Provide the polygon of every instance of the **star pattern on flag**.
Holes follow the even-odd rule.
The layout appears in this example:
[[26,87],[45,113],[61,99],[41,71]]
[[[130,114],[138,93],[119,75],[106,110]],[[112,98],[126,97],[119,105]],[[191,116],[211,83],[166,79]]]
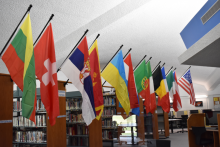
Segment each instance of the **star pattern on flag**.
[[188,72],[183,76],[191,85],[192,81],[191,74],[190,75],[190,70],[188,70]]

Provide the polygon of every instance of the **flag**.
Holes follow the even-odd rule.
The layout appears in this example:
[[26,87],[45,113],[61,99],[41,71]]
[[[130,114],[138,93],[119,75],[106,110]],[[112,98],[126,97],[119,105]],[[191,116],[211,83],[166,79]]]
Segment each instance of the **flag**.
[[51,126],[55,125],[56,121],[56,117],[60,115],[59,108],[58,87],[57,79],[56,64],[56,59],[54,41],[52,28],[52,24],[50,23],[37,43],[34,48],[35,60],[35,65],[36,75],[40,81],[40,85],[41,99],[44,105],[49,117],[50,124]]
[[168,106],[165,104],[164,106],[163,101],[167,100],[166,99],[166,96],[167,94],[165,85],[161,70],[160,65],[156,68],[156,69],[153,74],[154,87],[155,91],[158,96],[158,106],[161,106],[163,110],[166,110]]
[[148,90],[147,97],[150,97],[147,99],[150,99],[150,112],[153,114],[155,112],[156,106],[156,100],[154,90],[154,84],[152,74],[150,62],[149,60],[147,64],[146,63],[147,73],[147,77],[149,86],[147,87],[151,90]]
[[76,88],[81,92],[83,101],[82,104],[82,114],[83,118],[87,125],[89,125],[96,117],[96,116],[93,91],[93,85],[91,76],[90,71],[91,71],[89,58],[87,40],[85,36],[78,46],[75,50],[64,63],[62,67],[61,66],[61,71],[65,74]]
[[154,90],[152,86],[153,84],[152,74],[151,72],[150,61],[146,66],[145,61],[144,59],[139,66],[137,68],[134,73],[135,77],[135,82],[137,87],[137,91],[140,97],[145,100],[144,102],[146,113],[150,113],[148,112],[154,113],[155,107],[156,109],[156,104],[155,99]]
[[93,44],[89,51],[89,55],[91,71],[91,75],[93,86],[94,101],[96,114],[96,119],[99,120],[103,112],[104,105],[103,104],[103,99],[102,84],[100,70],[100,66],[99,57],[98,48],[97,39]]
[[167,83],[168,87],[169,95],[173,101],[174,90],[175,92],[175,89],[174,85],[175,87],[174,83],[175,85],[174,81],[175,83],[174,76],[172,70],[168,73],[168,74],[166,78],[167,79]]
[[127,88],[128,86],[128,90],[130,102],[130,108],[132,109],[132,113],[133,113],[139,116],[140,112],[139,106],[139,102],[137,93],[136,88],[134,76],[133,67],[131,58],[131,54],[129,53],[124,60],[125,66],[125,67],[127,66],[128,68],[129,69],[124,72],[128,71],[127,72],[128,76],[126,76],[128,83]]
[[12,79],[23,92],[22,97],[22,116],[29,119],[34,122],[35,122],[35,116],[36,94],[36,87],[35,68],[35,64],[33,46],[33,42],[31,24],[30,15],[29,13],[15,36],[5,52],[4,53],[2,57],[2,59],[6,65],[10,74]]
[[173,72],[174,82],[174,93],[173,98],[174,96],[173,101],[173,108],[176,112],[180,110],[182,107],[181,99],[180,98],[179,91],[177,83],[177,77],[175,72]]
[[179,86],[189,94],[190,98],[190,104],[195,105],[195,95],[193,85],[191,76],[190,69],[188,69],[188,71],[180,78],[178,82],[177,82]]
[[101,74],[104,79],[115,88],[116,92],[116,95],[118,99],[121,104],[127,115],[129,115],[130,109],[130,103],[128,95],[127,83],[125,71],[122,52],[121,49],[118,53],[111,61],[102,73],[103,74]]
[[162,75],[165,86],[166,92],[166,94],[162,100],[159,96],[158,99],[158,106],[161,106],[164,111],[168,113],[170,112],[170,104],[169,93],[166,77],[165,72],[165,68],[163,67],[162,66],[161,71]]

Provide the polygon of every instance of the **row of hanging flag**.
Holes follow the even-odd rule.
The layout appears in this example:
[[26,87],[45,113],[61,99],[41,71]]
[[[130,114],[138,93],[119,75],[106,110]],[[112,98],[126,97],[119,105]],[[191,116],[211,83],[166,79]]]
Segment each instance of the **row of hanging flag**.
[[[134,114],[139,115],[140,111],[139,106],[139,97],[143,99],[146,110],[146,113],[155,113],[156,101],[155,92],[158,97],[158,106],[161,106],[166,113],[170,111],[170,96],[173,100],[173,107],[175,111],[177,111],[182,108],[178,87],[177,85],[181,86],[190,96],[190,103],[195,105],[195,97],[190,71],[189,68],[179,81],[177,81],[176,73],[171,70],[166,76],[164,67],[156,66],[155,70],[151,70],[150,59],[146,62],[143,58],[134,70],[131,58],[131,53],[127,53],[123,59],[121,47],[103,70],[100,69],[98,46],[96,38],[89,50],[86,37],[87,30],[83,36],[58,69],[56,67],[56,59],[54,41],[51,21],[54,15],[51,16],[43,30],[33,45],[33,41],[30,14],[26,15],[27,12],[30,12],[30,5],[25,15],[26,17],[21,26],[19,23],[20,28],[14,32],[0,54],[2,60],[3,60],[7,67],[12,79],[23,92],[22,97],[22,115],[27,118],[35,122],[36,96],[36,75],[40,82],[40,86],[41,98],[49,117],[49,121],[52,126],[56,123],[56,117],[59,116],[59,100],[58,95],[57,72],[62,71],[82,94],[82,115],[87,125],[89,125],[95,118],[99,120],[103,111],[103,96],[101,76],[110,84],[115,88],[117,98],[119,101],[120,105],[125,111],[127,115],[131,112]],[[11,37],[13,39],[10,43]]]

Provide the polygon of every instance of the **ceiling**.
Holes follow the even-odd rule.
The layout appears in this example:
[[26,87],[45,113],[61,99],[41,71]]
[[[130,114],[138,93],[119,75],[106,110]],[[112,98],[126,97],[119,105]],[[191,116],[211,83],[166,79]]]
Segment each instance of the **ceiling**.
[[[165,68],[167,72],[173,65],[176,69],[178,79],[188,67],[188,65],[181,65],[177,58],[187,50],[181,38],[180,33],[187,24],[199,10],[208,0],[140,0],[136,1],[132,0],[76,0],[40,0],[36,1],[30,0],[11,0],[9,1],[1,0],[0,11],[0,15],[1,19],[0,24],[0,46],[3,47],[21,18],[30,4],[34,5],[33,6],[30,13],[31,17],[33,36],[34,42],[37,37],[46,23],[52,13],[55,15],[52,21],[56,52],[57,62],[57,67],[60,65],[84,33],[86,29],[90,29],[87,35],[89,47],[99,32],[98,45],[101,65],[102,69],[105,65],[123,43],[123,46],[122,50],[125,55],[129,48],[132,48],[131,54],[134,67],[146,53],[146,56],[147,61],[152,56],[151,62],[152,70],[160,60],[162,65],[165,61]],[[215,72],[216,68],[210,67],[192,66],[191,70],[192,74],[193,82],[205,86],[213,84],[209,80],[211,75]],[[7,69],[1,59],[0,62],[0,73],[8,73]],[[219,84],[213,83],[218,86]]]

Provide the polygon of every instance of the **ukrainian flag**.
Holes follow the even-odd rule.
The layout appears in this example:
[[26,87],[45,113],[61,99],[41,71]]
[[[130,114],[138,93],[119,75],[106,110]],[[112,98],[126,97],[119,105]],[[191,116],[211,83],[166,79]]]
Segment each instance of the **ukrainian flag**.
[[116,95],[118,99],[126,113],[128,115],[130,111],[130,101],[128,95],[127,83],[125,71],[123,57],[121,49],[118,53],[112,60],[108,65],[105,70],[101,74],[104,79],[115,88],[116,92]]

